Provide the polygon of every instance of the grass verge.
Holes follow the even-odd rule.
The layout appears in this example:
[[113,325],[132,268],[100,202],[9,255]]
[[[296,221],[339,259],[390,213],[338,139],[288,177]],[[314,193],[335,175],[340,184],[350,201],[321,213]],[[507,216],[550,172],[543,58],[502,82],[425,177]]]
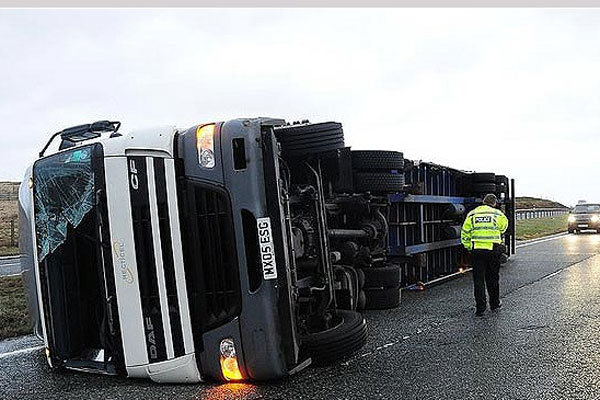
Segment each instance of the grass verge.
[[0,277],[0,339],[4,339],[10,337],[18,336],[31,333],[31,329],[26,300],[25,290],[23,280],[19,275],[14,277]]
[[567,231],[567,215],[559,215],[561,216],[543,218],[524,220],[518,220],[516,223],[516,236],[517,240],[521,240],[532,239]]
[[0,248],[0,256],[4,256],[17,255],[19,254],[19,250],[18,247],[14,246],[3,246],[1,247]]

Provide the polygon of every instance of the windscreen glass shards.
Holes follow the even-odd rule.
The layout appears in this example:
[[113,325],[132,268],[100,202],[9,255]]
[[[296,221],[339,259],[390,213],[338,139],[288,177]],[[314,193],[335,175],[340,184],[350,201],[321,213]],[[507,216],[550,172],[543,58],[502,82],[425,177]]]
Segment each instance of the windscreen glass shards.
[[70,151],[59,153],[36,162],[33,172],[34,186],[35,219],[38,259],[39,263],[49,254],[53,252],[66,240],[68,227],[76,228],[87,214],[94,208],[95,201],[94,192],[94,172],[92,164],[92,156],[93,146],[85,146]]

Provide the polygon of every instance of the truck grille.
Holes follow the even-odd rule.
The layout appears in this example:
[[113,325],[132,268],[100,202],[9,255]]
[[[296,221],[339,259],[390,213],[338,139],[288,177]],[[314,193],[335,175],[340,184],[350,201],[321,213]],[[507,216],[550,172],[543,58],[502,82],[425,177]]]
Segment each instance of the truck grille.
[[575,215],[575,218],[577,222],[588,222],[591,218],[592,215],[589,215],[586,214],[582,215]]
[[226,192],[213,186],[187,180],[181,180],[180,187],[183,191],[181,198],[183,202],[181,215],[184,232],[184,259],[194,338],[198,341],[201,333],[219,326],[239,315],[241,307],[241,295],[236,247],[230,200]]

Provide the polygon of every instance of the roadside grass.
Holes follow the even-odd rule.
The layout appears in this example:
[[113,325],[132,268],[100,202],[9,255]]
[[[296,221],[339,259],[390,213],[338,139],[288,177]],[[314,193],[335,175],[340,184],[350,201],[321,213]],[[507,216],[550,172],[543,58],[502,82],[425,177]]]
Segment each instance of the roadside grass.
[[29,318],[24,285],[22,278],[18,275],[13,277],[0,277],[0,340],[3,339],[27,334],[31,333],[31,327]]
[[567,215],[559,215],[561,216],[543,218],[524,220],[518,220],[516,223],[516,236],[517,240],[521,240],[532,239],[567,231]]
[[18,247],[14,246],[1,246],[0,249],[0,256],[4,256],[17,255],[19,254],[19,250]]
[[[18,241],[19,236],[18,213],[18,202],[15,200],[2,200],[0,197],[0,255],[11,255],[18,254],[18,250],[15,245]],[[1,189],[3,182],[0,182],[0,195],[3,193]]]

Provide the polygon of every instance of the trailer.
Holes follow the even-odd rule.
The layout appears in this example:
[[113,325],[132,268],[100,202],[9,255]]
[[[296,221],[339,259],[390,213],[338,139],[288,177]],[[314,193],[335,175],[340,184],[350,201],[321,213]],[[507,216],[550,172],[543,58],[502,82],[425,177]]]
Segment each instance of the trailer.
[[[460,225],[467,211],[481,202],[484,193],[496,192],[507,215],[514,221],[514,182],[501,175],[469,173],[438,165],[407,160],[399,151],[354,151],[346,145],[341,123],[288,123],[282,119],[256,118],[200,124],[187,129],[164,127],[121,133],[119,122],[103,121],[69,128],[54,134],[26,175],[20,191],[21,241],[23,272],[36,333],[44,340],[48,364],[55,370],[66,369],[152,379],[157,382],[197,382],[208,379],[229,381],[274,379],[292,375],[311,364],[324,365],[352,354],[365,345],[368,328],[360,310],[394,308],[400,304],[401,288],[435,281],[453,274],[468,265],[468,255],[460,245]],[[59,150],[44,155],[51,142],[60,136]],[[505,236],[514,253],[514,229]]]
[[515,252],[515,207],[514,180],[510,180],[505,176],[492,173],[470,173],[431,163],[413,162],[405,173],[408,186],[404,192],[390,195],[391,210],[390,217],[390,255],[392,260],[396,260],[403,267],[402,280],[403,286],[414,286],[420,288],[433,282],[438,283],[465,271],[470,267],[469,255],[461,245],[460,234],[462,224],[469,211],[482,204],[483,196],[488,193],[496,194],[499,205],[511,223],[504,237],[506,248],[506,252],[503,263]]

